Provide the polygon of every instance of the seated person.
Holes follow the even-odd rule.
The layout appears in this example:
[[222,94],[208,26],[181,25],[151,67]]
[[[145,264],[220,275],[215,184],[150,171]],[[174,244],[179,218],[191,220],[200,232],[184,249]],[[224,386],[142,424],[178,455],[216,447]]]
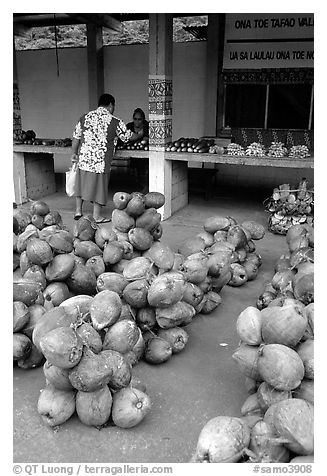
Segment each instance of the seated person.
[[145,119],[145,115],[144,111],[140,108],[136,108],[134,111],[133,116],[133,121],[127,124],[127,128],[133,132],[137,132],[138,133],[142,132],[142,134],[140,134],[140,138],[142,139],[146,137],[148,138],[149,136],[149,124],[147,120]]

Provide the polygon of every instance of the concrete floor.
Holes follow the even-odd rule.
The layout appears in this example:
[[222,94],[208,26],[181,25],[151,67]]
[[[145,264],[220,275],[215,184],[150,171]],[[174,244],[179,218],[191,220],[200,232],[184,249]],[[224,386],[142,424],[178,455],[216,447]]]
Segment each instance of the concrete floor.
[[[263,263],[257,279],[239,288],[225,286],[221,293],[223,303],[211,314],[206,316],[198,315],[187,328],[190,337],[186,349],[166,363],[156,366],[141,362],[134,369],[135,375],[144,381],[153,404],[151,412],[137,427],[127,430],[111,426],[99,430],[83,425],[75,415],[56,431],[45,426],[36,410],[39,393],[45,382],[42,368],[31,370],[14,369],[14,416],[13,429],[14,437],[13,456],[14,462],[39,463],[141,463],[179,463],[188,462],[195,448],[199,433],[208,420],[219,415],[239,416],[241,407],[247,395],[244,385],[244,378],[231,357],[238,343],[235,327],[236,318],[244,308],[255,303],[257,298],[262,291],[263,283],[272,277],[274,262],[286,249],[285,238],[268,232],[264,239],[256,242],[258,252],[262,255]],[[214,199],[205,201],[200,193],[190,194],[189,205],[163,223],[163,241],[176,250],[182,240],[200,231],[206,218],[213,215],[233,216],[240,222],[246,219],[253,219],[266,226],[267,216],[263,209],[262,200],[268,195],[263,191],[258,195],[247,196],[231,188],[228,192],[220,191]],[[58,193],[44,198],[51,208],[60,211],[65,224],[71,229],[73,222],[74,200],[66,197],[64,193]],[[112,203],[104,210],[109,214],[112,209]],[[119,190],[119,186],[112,186],[113,191]]]

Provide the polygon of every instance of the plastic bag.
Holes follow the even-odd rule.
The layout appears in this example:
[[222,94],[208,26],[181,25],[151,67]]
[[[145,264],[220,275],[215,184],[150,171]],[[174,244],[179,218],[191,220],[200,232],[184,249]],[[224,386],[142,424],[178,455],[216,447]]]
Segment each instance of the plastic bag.
[[66,172],[66,194],[70,197],[72,197],[74,195],[75,191],[75,187],[77,172],[77,163],[74,163],[70,169]]

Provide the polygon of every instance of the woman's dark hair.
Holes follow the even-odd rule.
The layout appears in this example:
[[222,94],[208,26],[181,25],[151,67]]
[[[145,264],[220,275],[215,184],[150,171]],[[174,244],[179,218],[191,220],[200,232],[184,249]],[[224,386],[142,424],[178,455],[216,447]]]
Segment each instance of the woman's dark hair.
[[133,117],[134,119],[134,115],[138,113],[139,114],[141,115],[143,121],[145,121],[145,115],[144,111],[140,108],[136,108],[133,113]]
[[103,106],[108,106],[111,104],[115,104],[115,99],[112,95],[108,94],[102,94],[99,99],[98,103],[98,107]]

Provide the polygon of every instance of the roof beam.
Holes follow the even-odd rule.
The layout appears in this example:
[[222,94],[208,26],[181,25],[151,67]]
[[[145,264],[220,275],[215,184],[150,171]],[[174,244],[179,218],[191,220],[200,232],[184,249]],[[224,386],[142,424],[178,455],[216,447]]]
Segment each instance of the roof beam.
[[121,32],[122,25],[120,21],[107,14],[87,14],[75,13],[71,14],[69,13],[68,15],[76,19],[82,23],[93,23],[94,25],[99,26],[113,30],[117,32]]

